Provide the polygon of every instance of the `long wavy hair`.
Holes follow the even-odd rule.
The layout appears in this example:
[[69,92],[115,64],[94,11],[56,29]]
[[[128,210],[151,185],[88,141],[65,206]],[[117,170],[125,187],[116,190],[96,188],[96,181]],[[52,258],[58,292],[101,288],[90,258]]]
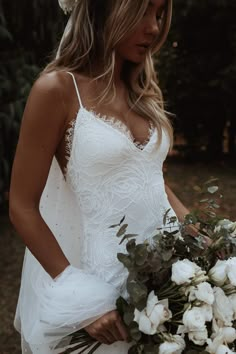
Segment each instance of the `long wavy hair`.
[[[96,80],[103,79],[106,83],[106,88],[101,94],[99,102],[107,99],[112,100],[116,93],[114,80],[115,60],[115,49],[117,45],[130,31],[134,30],[136,26],[143,17],[148,6],[149,0],[77,0],[71,15],[69,28],[66,35],[63,37],[55,57],[46,67],[43,72],[51,72],[56,70],[60,70],[82,73]],[[153,55],[159,51],[165,41],[168,34],[171,22],[172,12],[172,0],[166,0],[166,4],[159,23],[159,33],[155,41],[142,64],[137,64],[126,62],[123,69],[123,78],[128,90],[128,104],[131,109],[141,116],[152,121],[157,128],[159,138],[157,144],[159,146],[162,139],[162,127],[166,130],[170,140],[170,149],[172,148],[173,142],[173,129],[168,117],[168,112],[165,110],[162,92],[159,86],[154,66]],[[98,73],[95,69],[98,62],[101,63]]]

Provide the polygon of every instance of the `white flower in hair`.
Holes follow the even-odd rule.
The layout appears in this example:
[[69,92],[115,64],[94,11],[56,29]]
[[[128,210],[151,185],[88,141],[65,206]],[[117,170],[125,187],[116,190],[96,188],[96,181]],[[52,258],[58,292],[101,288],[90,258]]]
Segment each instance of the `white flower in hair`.
[[59,2],[60,7],[61,7],[65,14],[66,13],[70,13],[73,9],[78,0],[58,0]]

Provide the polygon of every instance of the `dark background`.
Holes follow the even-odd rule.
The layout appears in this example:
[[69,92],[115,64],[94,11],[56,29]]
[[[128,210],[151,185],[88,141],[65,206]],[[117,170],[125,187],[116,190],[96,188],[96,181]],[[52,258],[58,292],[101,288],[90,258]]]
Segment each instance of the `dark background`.
[[[220,212],[227,217],[236,219],[235,195],[236,191],[236,23],[236,2],[231,0],[175,0],[172,27],[167,41],[157,58],[157,71],[166,102],[166,109],[175,114],[174,122],[175,132],[175,146],[165,165],[165,178],[167,182],[184,203],[190,209],[196,206],[198,198],[198,186],[211,177],[218,177],[220,187],[224,196]],[[43,67],[49,61],[56,43],[60,40],[67,18],[59,8],[56,0],[0,0],[0,131],[0,261],[1,273],[0,286],[1,290],[0,303],[0,354],[20,354],[19,336],[14,331],[12,324],[20,280],[20,276],[24,246],[10,225],[8,217],[8,194],[11,169],[25,102],[32,84]]]

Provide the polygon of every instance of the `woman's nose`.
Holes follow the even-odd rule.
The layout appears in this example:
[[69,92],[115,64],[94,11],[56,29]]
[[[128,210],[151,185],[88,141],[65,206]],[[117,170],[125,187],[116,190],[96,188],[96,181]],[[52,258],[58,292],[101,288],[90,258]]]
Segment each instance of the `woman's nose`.
[[147,24],[146,27],[146,34],[150,34],[154,37],[156,37],[158,34],[160,30],[160,23],[158,22],[161,22],[157,20],[155,16],[154,18],[150,19]]

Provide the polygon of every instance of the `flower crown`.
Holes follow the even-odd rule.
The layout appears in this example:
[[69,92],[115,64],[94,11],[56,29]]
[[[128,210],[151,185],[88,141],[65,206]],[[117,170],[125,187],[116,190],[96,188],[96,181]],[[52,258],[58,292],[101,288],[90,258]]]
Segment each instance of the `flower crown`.
[[75,5],[78,1],[79,0],[58,0],[59,2],[59,6],[61,7],[65,14],[72,12],[73,9]]

